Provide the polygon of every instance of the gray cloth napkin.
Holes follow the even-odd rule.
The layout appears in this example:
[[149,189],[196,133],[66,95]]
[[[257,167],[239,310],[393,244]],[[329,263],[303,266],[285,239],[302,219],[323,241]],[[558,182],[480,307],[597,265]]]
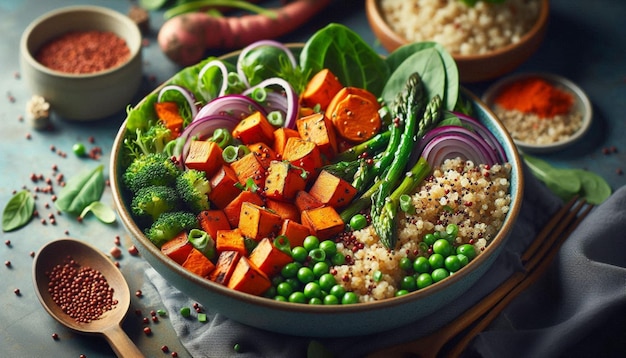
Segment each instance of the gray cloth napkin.
[[[468,357],[602,357],[623,356],[626,350],[626,187],[624,187],[591,213],[567,241],[555,259],[548,273],[510,304],[491,327],[477,337],[465,353]],[[315,339],[336,357],[360,357],[377,349],[413,339],[433,331],[455,318],[496,287],[520,267],[519,255],[562,203],[525,169],[524,173],[525,187],[523,205],[505,248],[492,267],[471,290],[438,312],[407,326],[373,335],[360,337]],[[289,336],[270,332],[239,324],[207,308],[208,322],[201,323],[194,319],[186,319],[176,313],[170,314],[170,320],[182,343],[194,357],[305,357],[311,338]],[[168,283],[151,267],[145,274],[160,295],[164,304],[170,312],[177,312],[183,306],[191,307],[194,302]],[[237,354],[233,347],[238,343],[242,350]]]

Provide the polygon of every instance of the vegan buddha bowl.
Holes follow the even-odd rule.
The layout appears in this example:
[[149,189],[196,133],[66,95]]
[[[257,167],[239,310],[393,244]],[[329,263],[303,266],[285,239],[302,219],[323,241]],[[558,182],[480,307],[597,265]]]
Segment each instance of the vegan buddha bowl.
[[239,51],[185,68],[131,109],[115,140],[111,162],[111,182],[117,211],[144,258],[170,283],[211,310],[248,325],[267,330],[301,336],[350,336],[379,332],[405,325],[436,311],[466,291],[486,272],[498,255],[520,210],[523,187],[520,159],[509,135],[494,115],[479,99],[459,86],[455,61],[440,45],[431,42],[417,43],[382,58],[355,33],[342,25],[329,24],[303,44],[284,44],[270,40],[257,42]]

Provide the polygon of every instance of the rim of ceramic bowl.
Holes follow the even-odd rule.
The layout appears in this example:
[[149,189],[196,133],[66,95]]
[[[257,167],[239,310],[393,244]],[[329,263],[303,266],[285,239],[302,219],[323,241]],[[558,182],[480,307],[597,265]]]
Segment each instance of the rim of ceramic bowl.
[[[32,66],[41,72],[54,77],[71,78],[81,79],[98,77],[119,71],[127,65],[135,60],[141,53],[141,44],[142,38],[141,33],[137,25],[128,16],[109,8],[91,5],[77,5],[65,7],[50,11],[34,19],[26,28],[22,34],[20,42],[20,50],[24,59]],[[91,73],[84,73],[78,74],[65,72],[54,70],[42,64],[36,60],[31,50],[30,42],[33,32],[40,27],[60,16],[77,15],[81,13],[90,13],[99,16],[105,16],[110,18],[128,28],[132,35],[127,37],[136,40],[129,44],[128,39],[118,33],[115,34],[122,38],[126,43],[130,51],[129,57],[122,63],[110,68]],[[55,35],[49,37],[44,41],[39,46],[54,38]],[[73,28],[69,25],[68,31]]]
[[[123,223],[132,236],[142,244],[157,261],[173,270],[175,274],[201,287],[208,289],[232,299],[267,308],[286,312],[321,313],[327,314],[340,313],[365,313],[405,304],[442,291],[458,283],[491,259],[489,253],[496,252],[505,243],[521,209],[523,198],[524,181],[522,172],[521,159],[510,136],[503,125],[489,107],[476,96],[465,88],[461,87],[463,96],[482,108],[489,117],[493,120],[493,124],[502,136],[503,145],[511,149],[508,160],[512,167],[512,171],[517,177],[516,186],[511,191],[512,204],[504,222],[498,233],[489,244],[483,254],[479,255],[460,271],[449,277],[426,288],[412,292],[408,294],[372,302],[368,302],[349,305],[306,305],[278,301],[234,290],[201,277],[188,271],[171,259],[162,254],[158,248],[150,242],[135,222],[124,201],[124,191],[120,182],[123,169],[119,160],[124,143],[126,120],[122,123],[114,141],[110,159],[111,181],[112,194],[115,207]],[[166,85],[167,80],[139,102],[137,106]],[[239,50],[231,52],[219,57],[221,59],[231,58],[242,52]],[[297,43],[286,45],[291,48],[303,46]]]
[[[533,26],[522,36],[518,42],[512,43],[505,46],[488,52],[483,54],[466,55],[454,54],[450,53],[456,61],[477,61],[492,57],[498,56],[520,46],[530,42],[537,33],[541,32],[543,28],[547,26],[550,11],[549,0],[540,0],[539,16]],[[401,45],[409,42],[393,30],[382,16],[380,8],[380,0],[366,0],[366,6],[369,15],[378,26],[380,31],[395,42]]]
[[593,119],[593,107],[586,93],[576,84],[572,81],[560,75],[544,72],[524,72],[510,75],[500,79],[491,85],[485,92],[482,97],[482,101],[493,111],[496,97],[504,87],[514,82],[527,78],[540,78],[565,89],[574,96],[576,101],[575,105],[581,111],[582,119],[581,127],[572,135],[564,140],[548,144],[533,144],[514,139],[514,143],[521,149],[528,152],[543,153],[558,151],[563,149],[573,144],[582,138],[590,130]]

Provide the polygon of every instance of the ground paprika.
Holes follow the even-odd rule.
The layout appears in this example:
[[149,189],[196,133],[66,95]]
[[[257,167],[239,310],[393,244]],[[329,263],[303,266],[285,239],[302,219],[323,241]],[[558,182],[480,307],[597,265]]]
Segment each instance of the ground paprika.
[[568,113],[574,103],[574,99],[571,94],[554,86],[547,81],[537,77],[532,77],[517,81],[505,87],[498,95],[495,100],[498,105],[508,110],[516,110],[525,113],[533,113],[537,115],[541,118],[549,118]]

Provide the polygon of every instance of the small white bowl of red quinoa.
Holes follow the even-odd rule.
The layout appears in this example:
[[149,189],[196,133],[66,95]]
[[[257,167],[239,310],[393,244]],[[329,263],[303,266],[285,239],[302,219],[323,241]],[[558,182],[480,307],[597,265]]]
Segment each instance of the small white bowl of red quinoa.
[[48,12],[34,20],[23,32],[20,44],[20,63],[22,75],[33,94],[44,98],[50,105],[50,109],[64,119],[84,121],[101,119],[122,111],[131,103],[139,88],[142,78],[141,33],[136,23],[127,16],[105,7],[80,5],[62,8]]

